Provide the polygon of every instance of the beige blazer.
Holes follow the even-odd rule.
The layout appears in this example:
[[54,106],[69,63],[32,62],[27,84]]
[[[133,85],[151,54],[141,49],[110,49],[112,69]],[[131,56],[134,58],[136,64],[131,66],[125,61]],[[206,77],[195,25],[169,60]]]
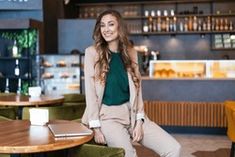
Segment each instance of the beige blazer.
[[[94,64],[95,64],[98,58],[98,54],[94,47],[95,46],[89,46],[85,51],[84,71],[85,77],[85,87],[86,103],[86,107],[82,120],[83,123],[88,125],[90,121],[95,120],[99,120],[100,115],[100,111],[102,103],[103,93],[104,95],[104,89],[105,87],[98,81],[94,79],[96,68],[94,68]],[[130,94],[131,116],[131,126],[134,127],[135,123],[135,121],[139,119],[144,118],[144,106],[142,96],[142,92],[141,87],[138,93],[135,87],[130,74],[128,73],[129,86],[130,90]],[[132,60],[137,63],[138,62],[137,53],[134,49],[130,49],[129,54]],[[138,68],[138,64],[136,64],[135,67],[135,72],[140,76],[139,70]]]

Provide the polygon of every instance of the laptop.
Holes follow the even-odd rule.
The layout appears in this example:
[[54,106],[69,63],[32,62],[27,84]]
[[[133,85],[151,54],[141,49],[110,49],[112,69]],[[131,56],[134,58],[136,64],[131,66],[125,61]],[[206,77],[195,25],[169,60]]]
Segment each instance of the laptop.
[[66,123],[62,123],[48,124],[48,126],[54,136],[54,137],[58,138],[56,137],[72,137],[79,136],[90,135],[94,132],[93,131],[82,124],[80,123],[73,122],[70,122]]

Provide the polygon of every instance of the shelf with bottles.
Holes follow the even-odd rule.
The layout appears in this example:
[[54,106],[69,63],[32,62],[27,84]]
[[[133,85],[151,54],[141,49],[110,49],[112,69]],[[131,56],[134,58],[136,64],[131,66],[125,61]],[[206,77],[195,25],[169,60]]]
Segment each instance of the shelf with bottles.
[[25,58],[3,58],[5,59],[0,58],[1,63],[0,70],[0,77],[5,78],[9,78],[14,79],[18,78],[25,79],[31,79],[32,77],[32,75],[29,68],[29,59]]
[[41,55],[42,60],[41,63],[41,77],[40,75],[41,81],[41,85],[43,90],[45,94],[55,94],[76,93],[80,93],[80,64],[79,59],[80,61],[80,55],[64,54],[58,54],[54,55],[48,54],[50,55]]
[[[43,48],[41,39],[43,39],[43,28],[42,22],[37,20],[31,19],[0,19],[0,68],[1,80],[8,79],[11,83],[15,87],[12,86],[11,92],[17,92],[17,83],[13,83],[19,79],[25,84],[31,85],[36,80],[37,76],[36,72],[38,68],[36,61],[36,54],[43,52]],[[18,69],[17,76],[15,73],[16,65],[16,61],[18,61],[19,68]],[[4,84],[0,84],[0,89],[2,92],[4,88]],[[26,92],[26,88],[24,91]]]
[[150,78],[159,79],[235,79],[235,60],[175,60],[161,61],[157,61],[151,60],[150,63],[150,69],[149,76]]
[[[132,35],[133,34],[138,35],[149,33],[151,36],[151,32],[154,36],[155,33],[160,34],[158,33],[165,34],[163,33],[169,34],[169,32],[182,33],[186,32],[187,34],[208,33],[220,33],[233,32],[235,31],[234,26],[233,18],[223,17],[215,16],[217,17],[209,16],[200,16],[196,15],[190,16],[192,15],[177,16],[176,17],[174,13],[172,13],[172,16],[167,16],[166,12],[166,16],[162,16],[156,17],[154,12],[153,16],[148,14],[147,15],[146,19],[143,20],[143,24],[135,23],[131,22],[133,23],[128,22],[127,24],[128,28]],[[173,10],[170,11],[173,12],[175,11]],[[163,11],[167,12],[167,10]]]
[[8,93],[12,92],[11,93],[23,94],[27,94],[29,85],[29,81],[21,78],[13,78],[15,79],[9,78],[1,78],[0,76],[0,86],[4,88],[0,89],[0,92]]
[[98,3],[84,4],[77,4],[79,12],[78,15],[79,18],[95,18],[103,11],[107,9],[114,9],[119,11],[123,16],[126,21],[128,29],[131,35],[160,35],[183,34],[199,34],[203,33],[208,34],[220,33],[235,32],[235,11],[233,7],[235,3],[227,0],[222,3],[221,1],[202,0],[200,1],[170,1],[136,2],[112,3],[102,3],[102,5]]

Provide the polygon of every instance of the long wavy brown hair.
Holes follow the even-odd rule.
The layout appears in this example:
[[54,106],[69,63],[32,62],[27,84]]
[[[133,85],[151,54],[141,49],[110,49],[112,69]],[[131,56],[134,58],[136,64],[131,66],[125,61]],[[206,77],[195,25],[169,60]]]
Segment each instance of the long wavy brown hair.
[[119,42],[118,49],[121,53],[121,55],[124,65],[126,69],[131,75],[131,76],[136,88],[139,89],[140,85],[140,79],[134,69],[135,66],[139,66],[135,62],[131,60],[129,53],[128,55],[128,50],[129,50],[133,47],[131,43],[129,42],[127,29],[123,19],[121,15],[118,11],[114,10],[107,10],[103,12],[102,12],[97,19],[96,22],[93,34],[93,38],[95,42],[94,44],[98,54],[98,59],[96,63],[94,68],[97,68],[96,79],[100,80],[102,84],[105,84],[107,73],[109,70],[109,62],[111,58],[111,53],[108,47],[108,44],[102,36],[101,31],[101,27],[100,25],[102,17],[109,14],[115,17],[117,21],[118,25],[118,36]]

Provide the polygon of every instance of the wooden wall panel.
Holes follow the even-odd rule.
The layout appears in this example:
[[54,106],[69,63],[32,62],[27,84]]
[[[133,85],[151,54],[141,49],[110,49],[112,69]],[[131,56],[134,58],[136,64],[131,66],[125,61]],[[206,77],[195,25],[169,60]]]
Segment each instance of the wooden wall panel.
[[155,122],[160,125],[171,126],[185,126],[206,127],[226,127],[226,120],[224,108],[224,104],[220,102],[178,102],[158,101],[145,101],[145,111],[149,118]]

